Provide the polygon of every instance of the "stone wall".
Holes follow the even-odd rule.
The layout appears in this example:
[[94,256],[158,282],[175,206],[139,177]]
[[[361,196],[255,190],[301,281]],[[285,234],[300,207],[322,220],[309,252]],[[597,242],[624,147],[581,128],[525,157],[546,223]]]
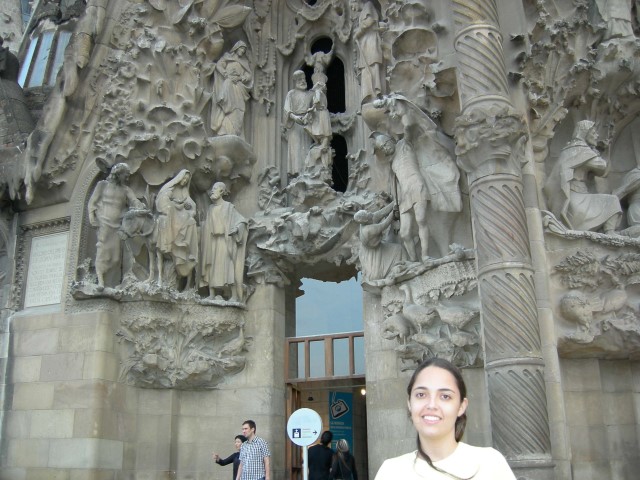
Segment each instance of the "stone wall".
[[[24,92],[36,124],[0,152],[0,319],[1,479],[60,478],[199,478],[229,474],[211,461],[211,451],[229,451],[243,421],[252,418],[271,447],[273,480],[286,478],[285,338],[295,335],[295,301],[303,277],[337,282],[357,274],[363,286],[366,399],[366,453],[356,452],[372,478],[385,458],[415,449],[415,430],[407,419],[405,388],[410,373],[424,358],[442,357],[462,368],[469,387],[468,443],[494,446],[503,453],[520,479],[543,480],[635,479],[639,446],[640,258],[640,145],[636,137],[640,107],[638,2],[587,0],[440,0],[432,2],[183,1],[93,0],[40,3],[21,52],[63,31],[72,33],[55,86]],[[54,267],[56,300],[41,306],[24,302],[30,276],[39,274],[29,255],[35,236],[64,232],[68,237],[64,268]]]

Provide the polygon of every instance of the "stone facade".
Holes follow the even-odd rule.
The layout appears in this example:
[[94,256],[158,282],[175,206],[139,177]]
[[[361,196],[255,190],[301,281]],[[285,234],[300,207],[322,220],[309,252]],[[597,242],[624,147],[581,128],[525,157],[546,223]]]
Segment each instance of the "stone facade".
[[404,392],[410,371],[427,356],[445,357],[463,368],[470,395],[468,443],[494,446],[504,454],[519,479],[635,479],[640,468],[640,291],[638,287],[640,200],[640,5],[637,0],[439,0],[431,2],[170,0],[43,1],[35,9],[20,51],[21,87],[13,76],[10,54],[0,66],[0,173],[0,478],[204,479],[219,474],[210,452],[230,442],[244,419],[253,418],[272,451],[272,479],[287,478],[285,339],[295,333],[295,297],[303,277],[338,282],[359,273],[363,289],[367,428],[356,436],[368,449],[360,458],[362,477],[373,478],[383,459],[415,449],[414,430],[407,419]]

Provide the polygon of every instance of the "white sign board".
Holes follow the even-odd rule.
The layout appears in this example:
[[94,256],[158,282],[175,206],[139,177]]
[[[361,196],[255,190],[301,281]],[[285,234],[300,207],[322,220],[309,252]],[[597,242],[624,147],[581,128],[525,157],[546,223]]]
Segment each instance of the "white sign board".
[[313,444],[320,437],[322,430],[322,420],[319,414],[314,410],[306,408],[302,408],[295,411],[289,418],[287,425],[287,433],[291,441],[298,446],[307,446]]
[[67,250],[68,232],[39,236],[32,238],[24,300],[24,308],[56,304],[61,303],[62,289],[64,279],[66,256]]

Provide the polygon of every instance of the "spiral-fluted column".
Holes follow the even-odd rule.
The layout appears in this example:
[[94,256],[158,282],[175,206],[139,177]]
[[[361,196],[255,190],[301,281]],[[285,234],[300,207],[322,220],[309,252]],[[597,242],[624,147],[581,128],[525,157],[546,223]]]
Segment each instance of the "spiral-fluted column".
[[462,112],[457,120],[456,131],[458,163],[468,174],[474,238],[477,253],[479,293],[481,305],[487,379],[490,403],[493,444],[506,456],[519,479],[554,479],[540,337],[537,316],[535,291],[520,165],[522,147],[527,134],[523,119],[511,105],[495,0],[452,0],[456,30],[457,76]]

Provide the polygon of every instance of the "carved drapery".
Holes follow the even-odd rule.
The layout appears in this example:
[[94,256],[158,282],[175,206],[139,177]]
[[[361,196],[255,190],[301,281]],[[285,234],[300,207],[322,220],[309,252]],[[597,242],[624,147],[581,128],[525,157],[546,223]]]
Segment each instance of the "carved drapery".
[[458,162],[469,178],[474,237],[477,251],[479,296],[481,305],[485,347],[485,364],[491,409],[491,420],[494,444],[507,457],[519,478],[536,479],[552,479],[553,475],[544,372],[537,317],[533,274],[525,213],[519,149],[526,134],[522,122],[512,107],[508,95],[508,83],[498,23],[497,3],[493,0],[455,0],[453,4],[456,32],[455,47],[459,57],[458,82],[462,113],[457,122]]

